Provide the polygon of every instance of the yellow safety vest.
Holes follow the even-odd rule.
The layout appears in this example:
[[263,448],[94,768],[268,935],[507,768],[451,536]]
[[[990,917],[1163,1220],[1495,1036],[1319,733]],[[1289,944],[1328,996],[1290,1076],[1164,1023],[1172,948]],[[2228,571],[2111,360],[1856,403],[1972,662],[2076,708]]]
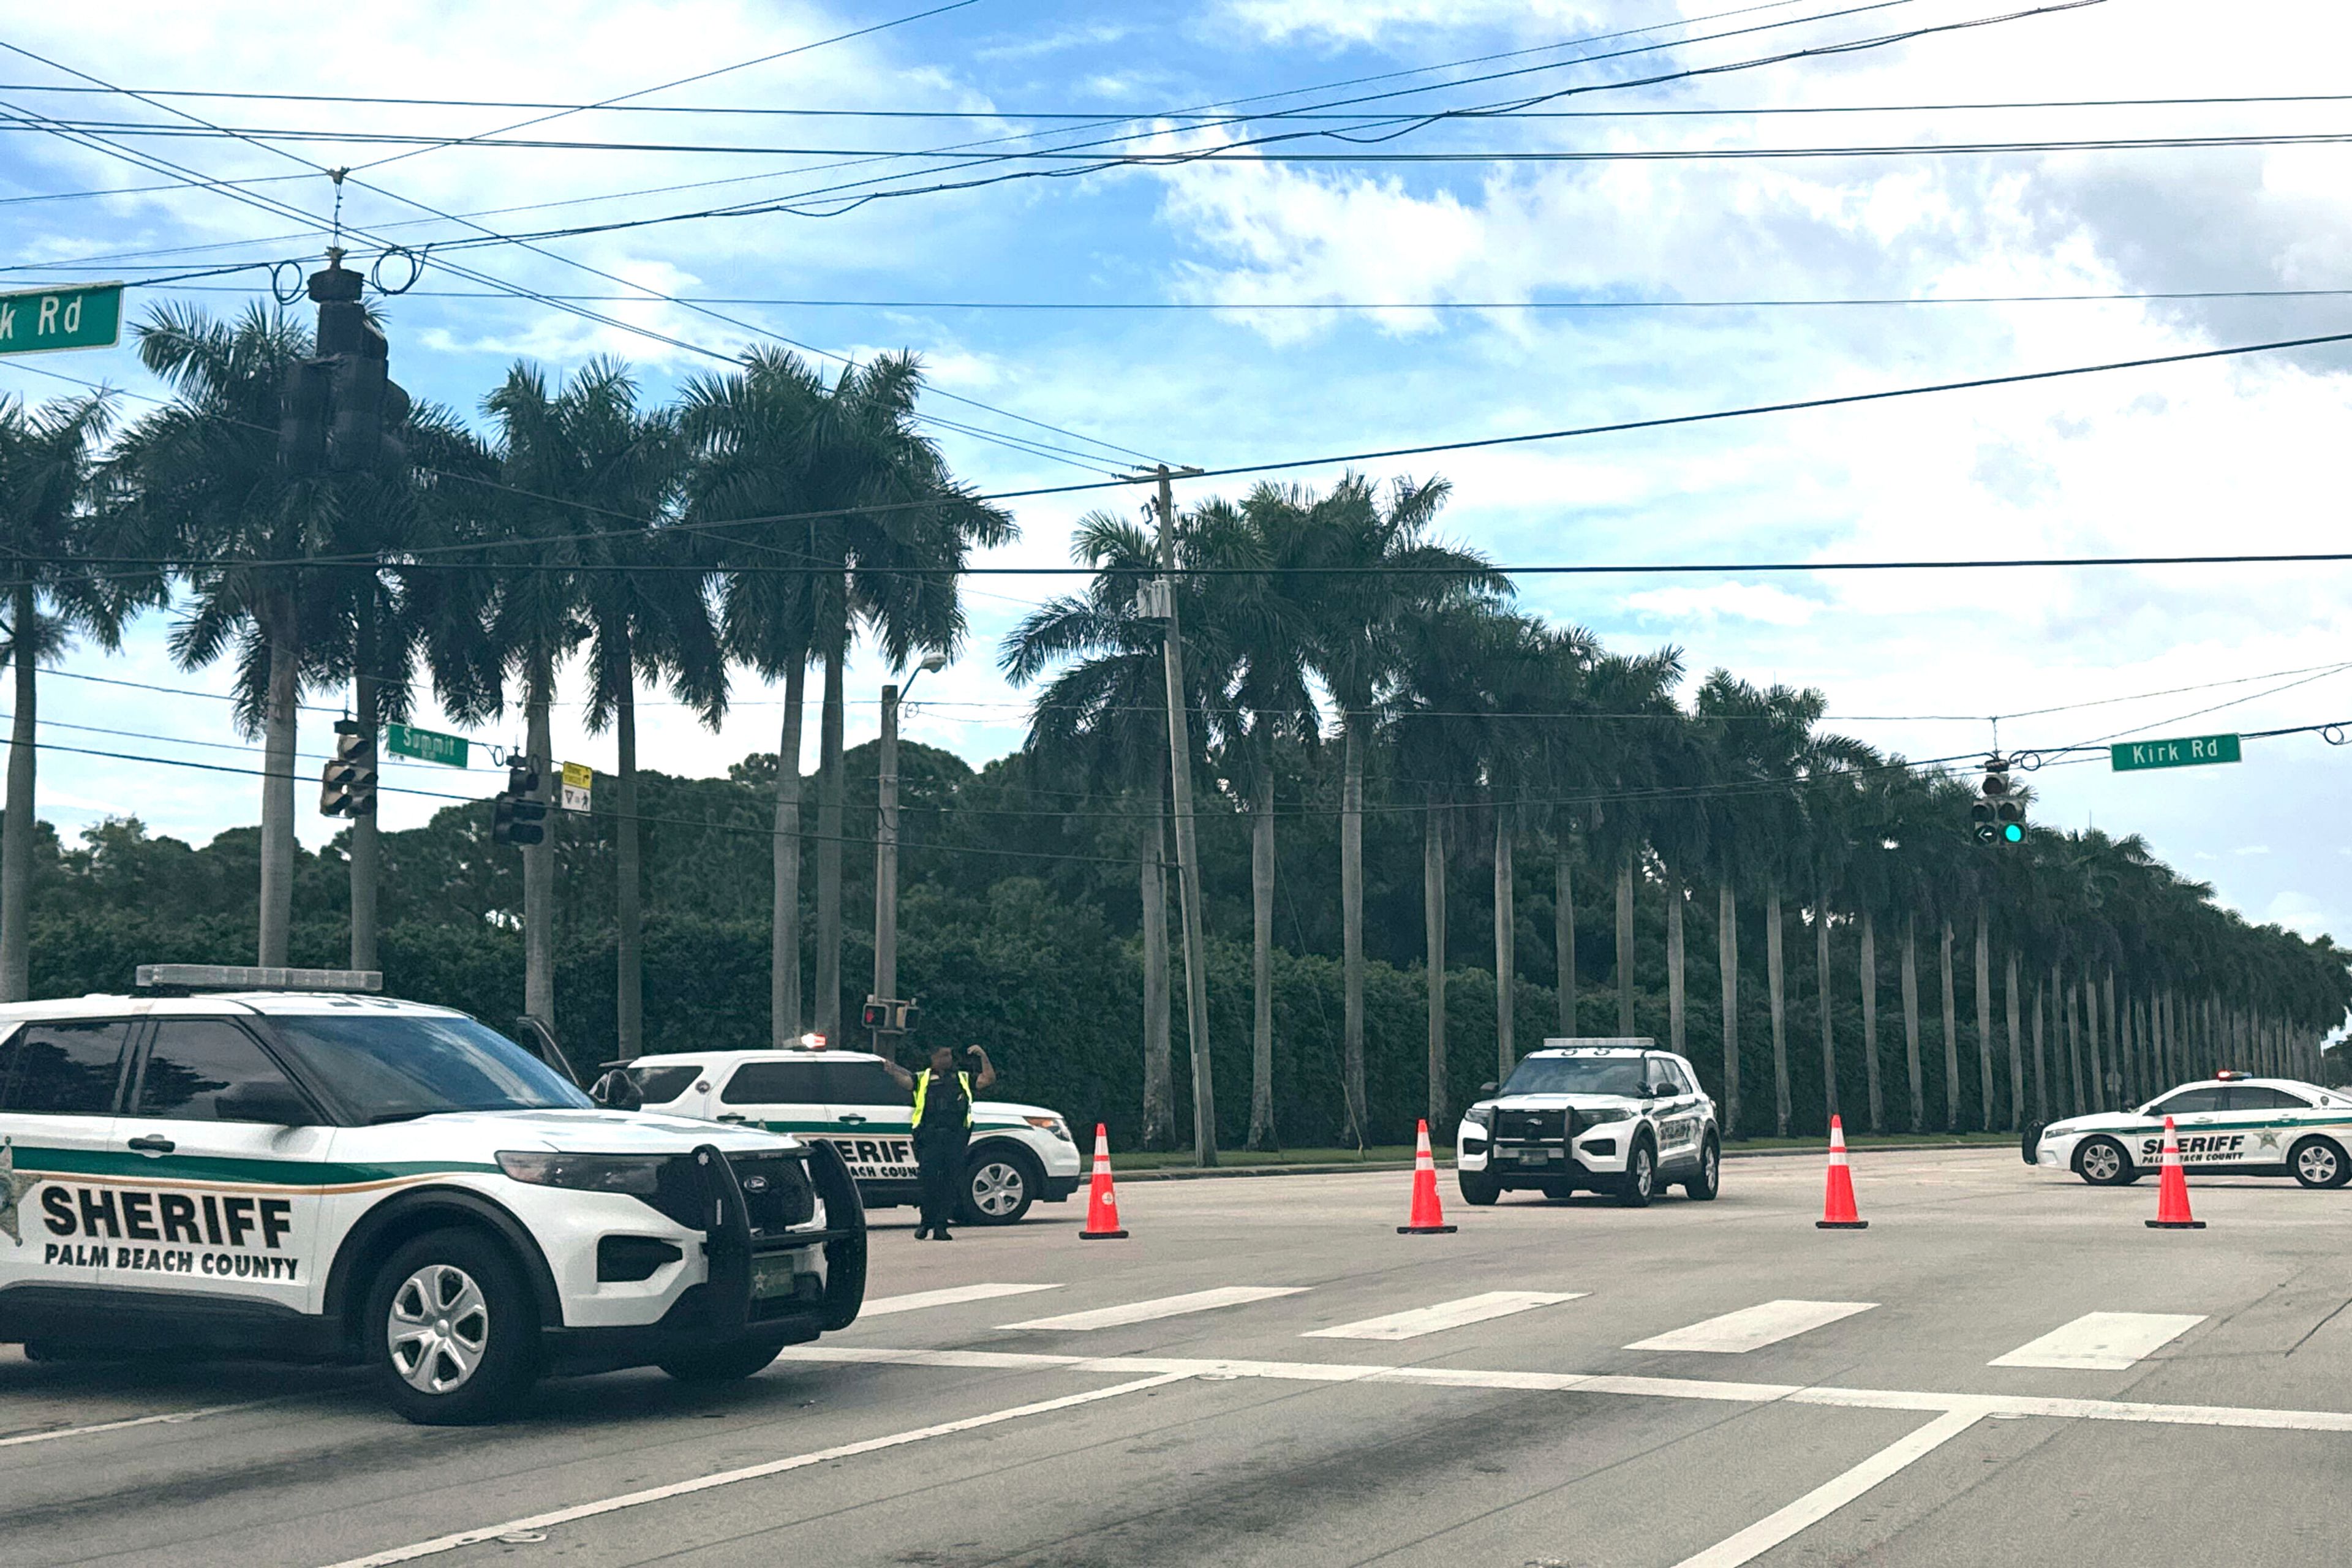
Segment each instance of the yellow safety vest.
[[[927,1068],[915,1076],[913,1090],[912,1126],[919,1130],[922,1122],[927,1088],[931,1077],[931,1069]],[[968,1128],[971,1123],[972,1088],[970,1075],[960,1071],[956,1076],[961,1087],[965,1102],[965,1124]]]

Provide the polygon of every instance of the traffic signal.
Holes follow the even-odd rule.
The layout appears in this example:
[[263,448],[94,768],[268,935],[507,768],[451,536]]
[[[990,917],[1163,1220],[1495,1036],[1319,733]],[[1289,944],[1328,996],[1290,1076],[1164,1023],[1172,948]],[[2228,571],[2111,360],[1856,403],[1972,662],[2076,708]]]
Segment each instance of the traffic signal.
[[901,1034],[912,1032],[920,1016],[919,1005],[914,1001],[884,999],[869,994],[862,1006],[861,1024],[867,1030]]
[[309,279],[309,296],[318,304],[317,356],[289,365],[280,399],[280,462],[290,475],[313,475],[324,468],[341,473],[369,470],[396,471],[406,465],[407,454],[400,435],[412,406],[407,394],[388,379],[388,344],[382,331],[367,321],[361,300],[362,277],[336,262]]
[[535,798],[541,783],[538,773],[526,761],[510,762],[509,787],[494,798],[492,834],[494,841],[520,847],[540,844],[546,835],[544,822],[548,808],[544,801]]
[[299,360],[289,366],[282,387],[279,434],[279,460],[290,477],[307,477],[316,475],[325,464],[331,367],[322,360]]
[[322,768],[320,810],[322,816],[357,818],[374,813],[378,778],[375,743],[357,721],[341,720],[334,724],[336,735],[335,754]]
[[2021,846],[2026,838],[2023,801],[2013,793],[2009,775],[2009,760],[1997,754],[1989,758],[1979,800],[1972,804],[1970,816],[1974,836],[1980,843]]

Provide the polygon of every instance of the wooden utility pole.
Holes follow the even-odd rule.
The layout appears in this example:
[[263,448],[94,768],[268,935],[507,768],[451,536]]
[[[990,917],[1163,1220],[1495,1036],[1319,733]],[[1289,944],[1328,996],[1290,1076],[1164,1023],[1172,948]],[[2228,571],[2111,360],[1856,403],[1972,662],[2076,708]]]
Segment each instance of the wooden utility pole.
[[1171,470],[1165,464],[1156,467],[1158,544],[1163,576],[1163,649],[1170,740],[1171,774],[1186,984],[1188,1026],[1192,1078],[1196,1160],[1204,1168],[1218,1164],[1208,1026],[1202,898],[1195,837],[1186,689],[1182,671],[1181,637],[1174,575],[1176,567],[1171,480],[1178,473],[1196,473],[1197,469]]

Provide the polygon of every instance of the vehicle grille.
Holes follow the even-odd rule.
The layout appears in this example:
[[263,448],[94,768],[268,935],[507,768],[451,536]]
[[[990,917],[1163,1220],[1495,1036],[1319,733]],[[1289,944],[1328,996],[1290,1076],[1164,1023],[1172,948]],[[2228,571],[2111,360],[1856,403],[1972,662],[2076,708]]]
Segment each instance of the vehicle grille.
[[1495,1131],[1497,1140],[1526,1142],[1561,1142],[1568,1137],[1568,1110],[1523,1110],[1499,1109],[1496,1114]]
[[803,1157],[795,1152],[729,1155],[729,1162],[741,1187],[751,1227],[755,1237],[778,1235],[812,1220],[815,1208],[815,1194]]

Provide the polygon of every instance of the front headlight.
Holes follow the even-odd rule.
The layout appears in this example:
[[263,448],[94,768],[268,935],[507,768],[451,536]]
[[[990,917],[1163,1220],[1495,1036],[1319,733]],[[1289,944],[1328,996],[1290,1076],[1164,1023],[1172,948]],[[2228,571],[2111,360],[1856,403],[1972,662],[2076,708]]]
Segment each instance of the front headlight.
[[497,1152],[496,1163],[509,1177],[528,1184],[583,1191],[614,1193],[651,1199],[660,1191],[662,1173],[675,1157],[511,1151]]
[[1479,1127],[1491,1129],[1494,1120],[1495,1108],[1490,1105],[1473,1105],[1462,1114],[1464,1121]]
[[1038,1129],[1065,1142],[1075,1142],[1072,1134],[1065,1120],[1057,1115],[1032,1115],[1024,1118],[1028,1126]]
[[1631,1119],[1636,1114],[1631,1108],[1617,1108],[1577,1112],[1580,1118],[1587,1126],[1595,1126]]

